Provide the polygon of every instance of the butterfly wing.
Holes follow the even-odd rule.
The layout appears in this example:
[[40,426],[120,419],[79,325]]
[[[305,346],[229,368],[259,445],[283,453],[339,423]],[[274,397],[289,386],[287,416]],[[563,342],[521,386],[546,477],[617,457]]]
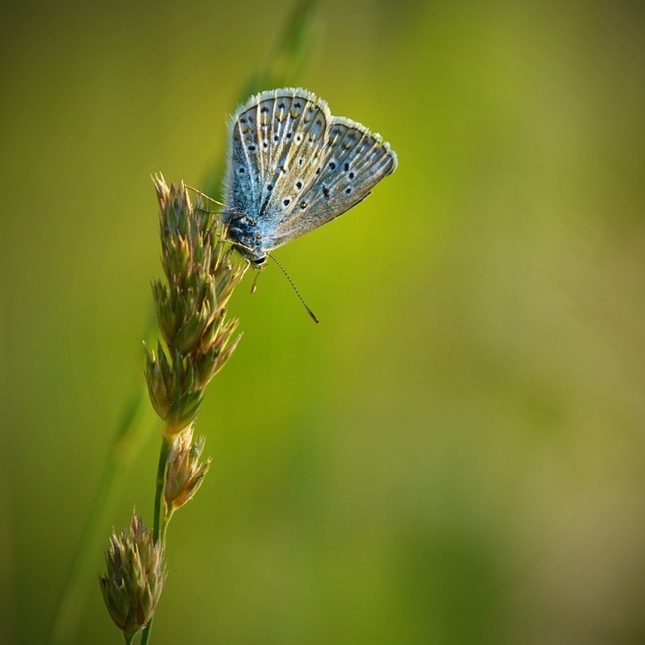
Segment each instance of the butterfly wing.
[[325,137],[331,117],[326,103],[304,89],[286,88],[265,92],[255,96],[237,109],[231,120],[229,135],[229,148],[225,187],[227,209],[223,221],[230,223],[233,239],[255,252],[259,258],[265,250],[275,247],[273,236],[281,222],[293,218],[302,202],[300,198],[316,179],[316,171],[319,166],[324,149]]
[[325,144],[318,160],[313,180],[308,183],[306,189],[299,198],[298,207],[280,220],[272,234],[271,245],[266,250],[275,248],[320,226],[344,213],[364,199],[378,182],[394,171],[397,165],[397,156],[378,134],[374,134],[361,124],[342,117],[331,117],[325,139]]

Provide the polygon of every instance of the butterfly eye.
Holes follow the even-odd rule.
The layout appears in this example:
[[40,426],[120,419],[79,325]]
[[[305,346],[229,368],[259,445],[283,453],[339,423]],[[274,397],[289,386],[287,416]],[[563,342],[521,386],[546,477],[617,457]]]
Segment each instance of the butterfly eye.
[[355,175],[355,173],[354,172],[350,172],[348,176],[350,180],[354,179]]
[[240,166],[238,169],[238,174],[244,174],[245,170],[243,166]]
[[302,210],[306,209],[307,205],[307,202],[303,200],[302,202],[301,200],[300,206],[301,210]]
[[274,143],[277,143],[279,139],[279,137],[276,133],[273,138]]
[[266,149],[269,147],[269,144],[267,140],[264,140],[262,146],[263,144],[263,148]]
[[345,188],[345,192],[347,195],[351,194],[352,190],[351,186],[350,188],[349,186],[346,190]]
[[268,183],[266,187],[269,192],[273,190],[273,185],[272,183]]
[[295,138],[296,143],[301,143],[302,141],[302,136],[301,134],[297,134]]
[[255,152],[256,150],[257,149],[255,145],[250,145],[248,148],[249,151],[251,152]]
[[285,198],[283,201],[283,204],[286,208],[291,202],[291,198]]
[[298,191],[299,190],[302,188],[303,184],[301,180],[298,180],[297,182],[296,180],[295,187]]
[[336,167],[336,163],[334,161],[330,161],[328,165],[329,165],[329,169],[333,171]]

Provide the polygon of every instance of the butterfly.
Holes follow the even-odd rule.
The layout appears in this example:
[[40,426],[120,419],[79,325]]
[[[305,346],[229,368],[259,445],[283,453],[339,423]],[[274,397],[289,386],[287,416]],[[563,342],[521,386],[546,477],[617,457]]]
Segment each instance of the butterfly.
[[397,155],[379,135],[371,132],[364,126],[347,118],[332,116],[326,102],[307,90],[299,88],[283,88],[263,92],[253,96],[237,108],[230,121],[224,193],[226,206],[221,217],[227,231],[227,239],[256,267],[265,266],[270,251],[321,226],[344,213],[367,197],[374,186],[397,168]]

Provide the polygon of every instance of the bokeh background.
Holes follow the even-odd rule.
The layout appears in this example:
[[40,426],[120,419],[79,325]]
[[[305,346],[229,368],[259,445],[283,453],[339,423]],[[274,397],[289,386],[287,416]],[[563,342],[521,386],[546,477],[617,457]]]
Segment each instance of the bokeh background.
[[[252,296],[249,275],[231,302],[245,335],[233,358],[209,388],[197,430],[206,435],[213,466],[198,496],[169,526],[168,575],[151,643],[292,644],[635,644],[645,642],[645,24],[641,3],[618,0],[580,1],[320,0],[307,37],[310,48],[297,82],[327,99],[334,114],[349,116],[382,133],[399,155],[400,168],[353,212],[276,252],[322,323],[314,326],[278,269],[269,265]],[[142,384],[143,339],[151,304],[149,281],[160,274],[156,203],[149,173],[162,170],[168,179],[203,186],[225,147],[225,124],[250,76],[270,64],[294,8],[289,2],[19,2],[3,2],[0,48],[0,287],[0,642],[43,643],[125,405]],[[102,533],[126,524],[134,504],[150,524],[158,443],[153,413],[146,413],[150,430],[122,480]],[[75,643],[111,644],[121,641],[102,604],[96,577],[102,566],[102,546],[94,552]]]

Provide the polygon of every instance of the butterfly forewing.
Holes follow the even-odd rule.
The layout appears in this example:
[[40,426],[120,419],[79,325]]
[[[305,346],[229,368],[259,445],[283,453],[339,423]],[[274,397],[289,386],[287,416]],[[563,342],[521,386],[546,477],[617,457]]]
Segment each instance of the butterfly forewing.
[[228,206],[232,212],[245,214],[255,219],[262,234],[268,235],[281,220],[297,209],[299,196],[314,179],[323,146],[329,118],[329,112],[325,102],[303,90],[276,90],[262,93],[240,109],[233,119],[231,158],[228,170]]
[[257,210],[257,206],[262,194],[262,182],[263,168],[268,165],[261,151],[261,146],[263,139],[261,135],[262,127],[258,103],[253,103],[239,109],[231,124],[231,145],[229,163],[227,170],[227,203],[230,209],[236,213],[252,214]]
[[327,133],[325,145],[316,172],[315,179],[302,196],[302,201],[308,205],[303,211],[283,220],[276,229],[273,240],[276,247],[323,224],[344,213],[365,198],[376,184],[395,169],[397,164],[396,156],[378,134],[373,134],[366,128],[360,124],[341,117],[333,117]]

